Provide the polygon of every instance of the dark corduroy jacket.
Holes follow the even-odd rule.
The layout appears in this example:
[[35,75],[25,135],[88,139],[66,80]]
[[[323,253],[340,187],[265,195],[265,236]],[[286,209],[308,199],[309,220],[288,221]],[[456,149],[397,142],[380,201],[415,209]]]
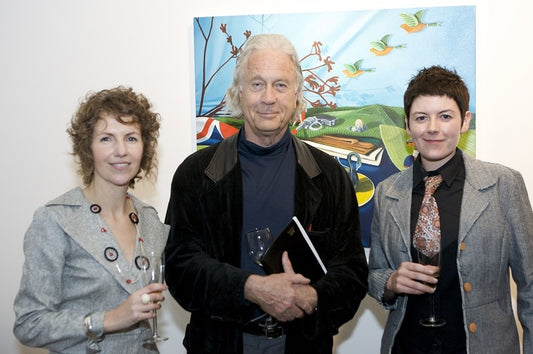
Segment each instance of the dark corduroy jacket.
[[[192,312],[183,343],[189,353],[242,353],[242,326],[253,318],[252,306],[244,298],[244,284],[250,273],[239,267],[240,262],[242,223],[242,180],[237,148],[238,133],[216,145],[196,152],[183,161],[174,175],[166,219],[171,228],[166,250],[166,280],[171,294],[185,310]],[[318,305],[315,313],[287,324],[286,353],[332,353],[332,336],[338,332],[338,328],[353,317],[367,291],[368,266],[361,241],[358,209],[354,191],[346,172],[333,158],[293,137],[297,161],[294,197],[295,214],[306,228],[328,271],[326,276],[312,284],[318,295]]]

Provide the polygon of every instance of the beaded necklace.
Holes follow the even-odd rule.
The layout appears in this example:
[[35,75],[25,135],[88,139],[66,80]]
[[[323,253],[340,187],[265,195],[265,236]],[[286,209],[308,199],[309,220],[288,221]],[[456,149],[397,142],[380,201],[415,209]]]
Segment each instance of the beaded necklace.
[[[144,255],[143,240],[140,235],[138,227],[139,219],[132,200],[128,194],[125,198],[131,203],[132,210],[128,215],[131,222],[134,224],[136,232],[136,238],[139,242],[139,247],[140,255],[135,256],[134,262],[137,269],[141,270],[146,267],[147,258]],[[104,221],[100,214],[102,207],[98,204],[95,203],[90,205],[90,211],[96,216],[99,226],[100,232],[107,235],[108,231],[104,225]],[[104,253],[106,260],[113,263],[119,259],[119,251],[114,247],[110,246],[105,248]],[[129,278],[125,276],[118,263],[118,262],[114,264],[119,275],[125,279],[126,284],[135,284],[141,279],[141,275],[134,279]]]

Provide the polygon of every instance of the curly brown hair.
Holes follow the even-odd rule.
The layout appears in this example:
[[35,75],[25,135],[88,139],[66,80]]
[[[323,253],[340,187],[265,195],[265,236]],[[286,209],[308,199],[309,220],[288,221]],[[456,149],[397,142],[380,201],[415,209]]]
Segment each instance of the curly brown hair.
[[156,150],[160,124],[160,115],[151,111],[152,105],[144,95],[134,92],[132,88],[119,86],[111,89],[106,89],[96,92],[89,92],[81,103],[77,111],[72,118],[67,132],[72,140],[73,148],[72,154],[79,165],[79,172],[85,185],[89,185],[94,180],[94,162],[91,146],[95,125],[105,115],[113,116],[118,121],[123,124],[139,124],[143,143],[143,154],[139,171],[129,184],[129,188],[134,188],[135,183],[142,178],[141,173],[148,178],[157,174],[157,163]]

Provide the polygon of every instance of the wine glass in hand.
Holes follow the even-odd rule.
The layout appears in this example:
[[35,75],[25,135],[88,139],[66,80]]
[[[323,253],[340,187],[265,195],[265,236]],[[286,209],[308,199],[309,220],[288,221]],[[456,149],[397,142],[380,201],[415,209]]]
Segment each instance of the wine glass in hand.
[[[418,258],[418,263],[424,265],[429,265],[439,267],[439,271],[432,276],[439,278],[440,273],[440,244],[437,249],[429,250],[426,247],[426,242],[423,238],[419,238],[416,243],[416,246]],[[423,326],[428,327],[443,327],[447,322],[443,319],[437,319],[435,311],[435,293],[429,294],[430,308],[430,314],[428,318],[422,319],[418,322]],[[424,283],[424,284],[433,288],[436,288],[437,284],[428,283]]]
[[[164,259],[163,255],[157,253],[152,251],[146,256],[141,268],[142,276],[143,286],[153,283],[164,283]],[[154,343],[167,340],[169,337],[163,337],[158,334],[157,321],[157,310],[153,310],[155,315],[152,321],[152,335],[149,337],[144,339],[142,343]]]
[[[257,228],[246,233],[248,248],[248,254],[253,261],[260,266],[262,266],[261,261],[271,242],[271,234],[269,228]],[[263,333],[266,337],[273,338],[277,337],[283,333],[283,329],[273,317],[267,314],[265,320],[258,325],[263,328]]]
[[253,261],[260,266],[262,266],[261,262],[264,255],[270,244],[271,238],[270,228],[265,228],[259,229],[257,228],[247,233],[248,254]]

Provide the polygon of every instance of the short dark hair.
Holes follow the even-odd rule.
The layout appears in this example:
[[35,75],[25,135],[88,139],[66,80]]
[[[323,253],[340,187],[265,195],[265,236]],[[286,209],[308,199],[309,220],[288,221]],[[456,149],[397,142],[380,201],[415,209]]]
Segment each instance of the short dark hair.
[[461,119],[464,120],[465,114],[468,110],[470,96],[465,83],[455,70],[450,70],[440,66],[431,66],[431,67],[420,70],[410,81],[404,95],[404,108],[406,117],[409,117],[411,107],[414,100],[420,96],[446,96],[454,100],[458,105],[461,115]]
[[[134,92],[132,88],[119,86],[111,89],[105,89],[98,92],[89,92],[72,118],[67,132],[71,139],[73,146],[73,153],[79,166],[79,172],[85,185],[89,185],[93,181],[94,175],[94,160],[91,145],[94,134],[94,129],[98,121],[106,115],[112,116],[122,124],[139,124],[143,145],[143,154],[138,174],[129,182],[129,187],[133,188],[136,181],[141,179],[141,172],[146,176],[156,175],[157,166],[156,149],[159,135],[160,115],[151,111],[152,105],[145,96]],[[124,120],[131,117],[131,120]]]

